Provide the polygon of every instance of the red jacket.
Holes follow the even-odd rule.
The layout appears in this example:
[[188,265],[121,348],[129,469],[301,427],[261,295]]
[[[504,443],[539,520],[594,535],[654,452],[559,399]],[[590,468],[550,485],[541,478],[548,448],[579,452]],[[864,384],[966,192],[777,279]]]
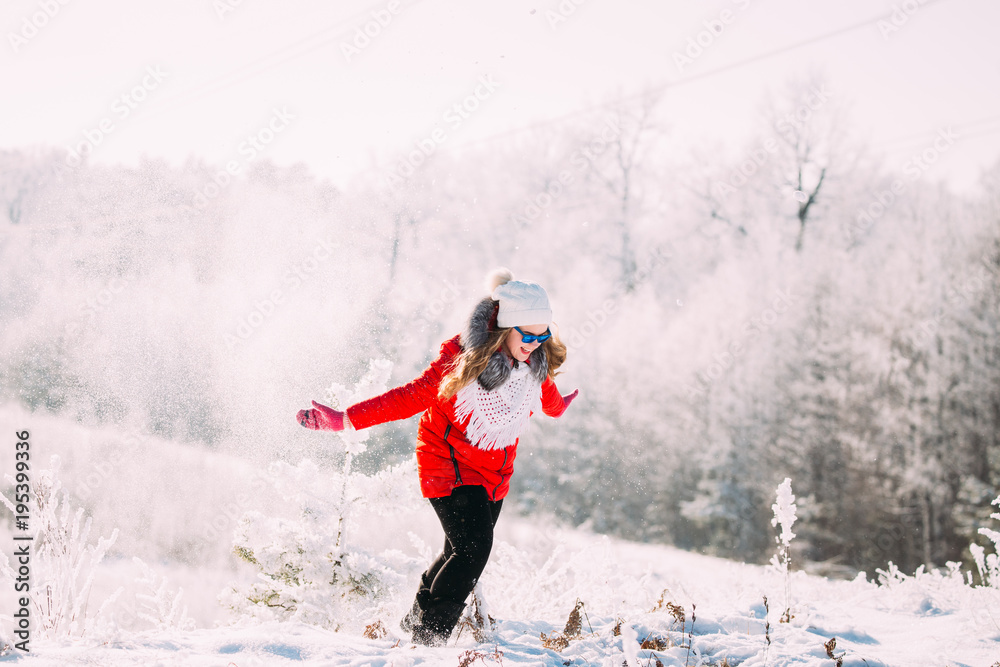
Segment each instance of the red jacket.
[[[488,451],[475,447],[466,437],[464,428],[471,418],[459,422],[455,414],[455,396],[444,402],[438,399],[438,386],[454,359],[461,351],[460,335],[442,343],[438,358],[417,378],[406,384],[349,407],[346,411],[352,426],[358,430],[394,420],[404,419],[423,412],[418,427],[416,454],[422,495],[427,498],[448,496],[455,487],[462,485],[480,485],[485,487],[491,500],[500,500],[507,495],[517,448],[517,441],[508,448]],[[565,410],[564,401],[552,379],[548,376],[542,384],[542,407],[545,414],[558,418]]]

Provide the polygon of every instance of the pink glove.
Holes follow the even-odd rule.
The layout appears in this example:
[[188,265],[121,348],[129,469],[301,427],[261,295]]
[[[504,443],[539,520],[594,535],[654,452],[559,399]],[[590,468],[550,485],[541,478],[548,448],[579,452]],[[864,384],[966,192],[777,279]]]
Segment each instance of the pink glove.
[[562,397],[564,404],[563,413],[569,407],[573,400],[577,397],[579,393],[579,388],[570,394],[566,395]]
[[345,413],[312,401],[314,409],[308,410],[300,410],[297,414],[297,419],[302,426],[314,430],[321,430],[340,431],[344,430]]

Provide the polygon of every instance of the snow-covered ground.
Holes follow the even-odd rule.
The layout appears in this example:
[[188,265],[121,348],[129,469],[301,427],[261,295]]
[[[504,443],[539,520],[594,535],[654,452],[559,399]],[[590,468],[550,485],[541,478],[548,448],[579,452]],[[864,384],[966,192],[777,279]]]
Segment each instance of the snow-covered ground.
[[[123,534],[97,572],[91,598],[91,614],[120,587],[125,591],[106,607],[103,620],[83,633],[51,637],[33,636],[30,655],[15,650],[0,659],[30,665],[209,665],[241,667],[302,664],[371,666],[459,665],[661,665],[834,666],[826,645],[836,637],[833,655],[847,665],[990,667],[1000,661],[1000,589],[966,586],[961,572],[907,576],[892,572],[844,582],[793,571],[790,583],[790,622],[779,622],[786,607],[784,578],[775,567],[742,564],[665,547],[621,541],[506,513],[500,520],[494,552],[483,578],[484,597],[497,626],[480,642],[467,629],[443,648],[414,647],[396,626],[412,599],[408,593],[382,602],[368,618],[348,618],[339,632],[302,623],[237,618],[217,601],[230,582],[250,582],[255,573],[227,555],[235,511],[266,510],[274,503],[264,493],[246,499],[237,492],[253,467],[233,457],[145,437],[122,447],[127,435],[89,430],[67,421],[27,414],[9,406],[0,408],[3,427],[31,422],[37,449],[61,456],[63,482],[95,515],[92,541],[118,525]],[[417,564],[442,537],[429,506],[419,505],[412,514],[361,523],[353,538],[371,549],[396,548]],[[581,629],[561,651],[545,647],[541,636],[562,633],[577,600],[584,602]],[[6,616],[0,627],[9,641],[14,592],[5,586],[0,605]],[[388,631],[384,638],[366,639],[360,629],[380,621]],[[6,554],[13,543],[9,525],[0,536]],[[101,461],[114,461],[114,472],[101,477]],[[412,592],[419,569],[403,572]],[[224,536],[216,546],[210,539],[213,522]],[[647,640],[661,648],[639,648]]]
[[[505,517],[504,541],[483,580],[488,602],[498,622],[492,640],[479,643],[466,631],[446,648],[413,647],[394,625],[409,600],[393,605],[396,613],[384,619],[390,635],[374,641],[354,633],[338,633],[298,623],[227,623],[222,613],[216,628],[149,630],[106,641],[82,639],[34,642],[30,658],[16,653],[3,659],[34,665],[234,665],[242,667],[289,664],[378,666],[486,664],[561,665],[686,665],[835,665],[823,645],[836,637],[835,656],[844,655],[843,665],[988,667],[1000,659],[1000,597],[997,590],[964,588],[951,579],[928,577],[880,586],[863,581],[833,581],[796,572],[792,579],[792,623],[779,623],[781,580],[764,567],[739,564],[662,547],[621,542],[579,532],[549,532],[526,521]],[[562,631],[576,595],[585,603],[582,636],[560,652],[545,648],[539,635]],[[513,565],[517,554],[526,559],[532,542],[554,544],[562,555],[558,562],[528,570],[500,571],[502,565]],[[685,611],[686,633],[668,610],[652,611],[662,591]],[[663,639],[669,647],[662,650],[639,649],[646,638]],[[771,611],[765,614],[763,595],[769,596]],[[620,618],[620,635],[613,633]]]

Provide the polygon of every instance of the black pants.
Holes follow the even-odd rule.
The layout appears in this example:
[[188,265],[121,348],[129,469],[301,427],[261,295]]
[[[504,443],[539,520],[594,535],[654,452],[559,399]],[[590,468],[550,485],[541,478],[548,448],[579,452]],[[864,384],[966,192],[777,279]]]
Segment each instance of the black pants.
[[489,501],[485,487],[474,485],[465,485],[455,488],[450,496],[430,499],[431,504],[437,514],[445,533],[445,541],[443,551],[422,576],[422,586],[428,599],[463,603],[475,586],[485,567],[492,549],[494,528],[502,507],[503,500]]

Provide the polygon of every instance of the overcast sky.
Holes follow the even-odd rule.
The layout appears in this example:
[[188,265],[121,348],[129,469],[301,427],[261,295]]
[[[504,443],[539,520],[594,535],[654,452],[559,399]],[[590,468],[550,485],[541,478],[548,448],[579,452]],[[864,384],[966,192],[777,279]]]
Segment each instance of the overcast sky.
[[[649,87],[667,87],[662,106],[677,147],[721,142],[736,151],[750,141],[762,98],[794,77],[816,70],[825,74],[833,99],[849,107],[854,132],[886,155],[889,168],[901,168],[909,156],[931,146],[938,132],[949,127],[959,138],[925,176],[944,179],[960,190],[975,186],[980,170],[1000,160],[1000,4],[994,0],[842,0],[836,3],[799,0],[723,0],[708,2],[637,0],[522,0],[447,2],[440,0],[282,0],[7,0],[0,11],[4,39],[0,59],[3,95],[0,149],[47,145],[68,148],[92,142],[94,161],[135,163],[142,154],[178,163],[193,155],[217,164],[250,156],[249,135],[258,137],[256,152],[284,165],[304,161],[316,173],[342,183],[371,164],[386,166],[436,131],[435,150],[451,150],[538,122],[566,122],[567,115]],[[453,109],[464,100],[469,112]]]

